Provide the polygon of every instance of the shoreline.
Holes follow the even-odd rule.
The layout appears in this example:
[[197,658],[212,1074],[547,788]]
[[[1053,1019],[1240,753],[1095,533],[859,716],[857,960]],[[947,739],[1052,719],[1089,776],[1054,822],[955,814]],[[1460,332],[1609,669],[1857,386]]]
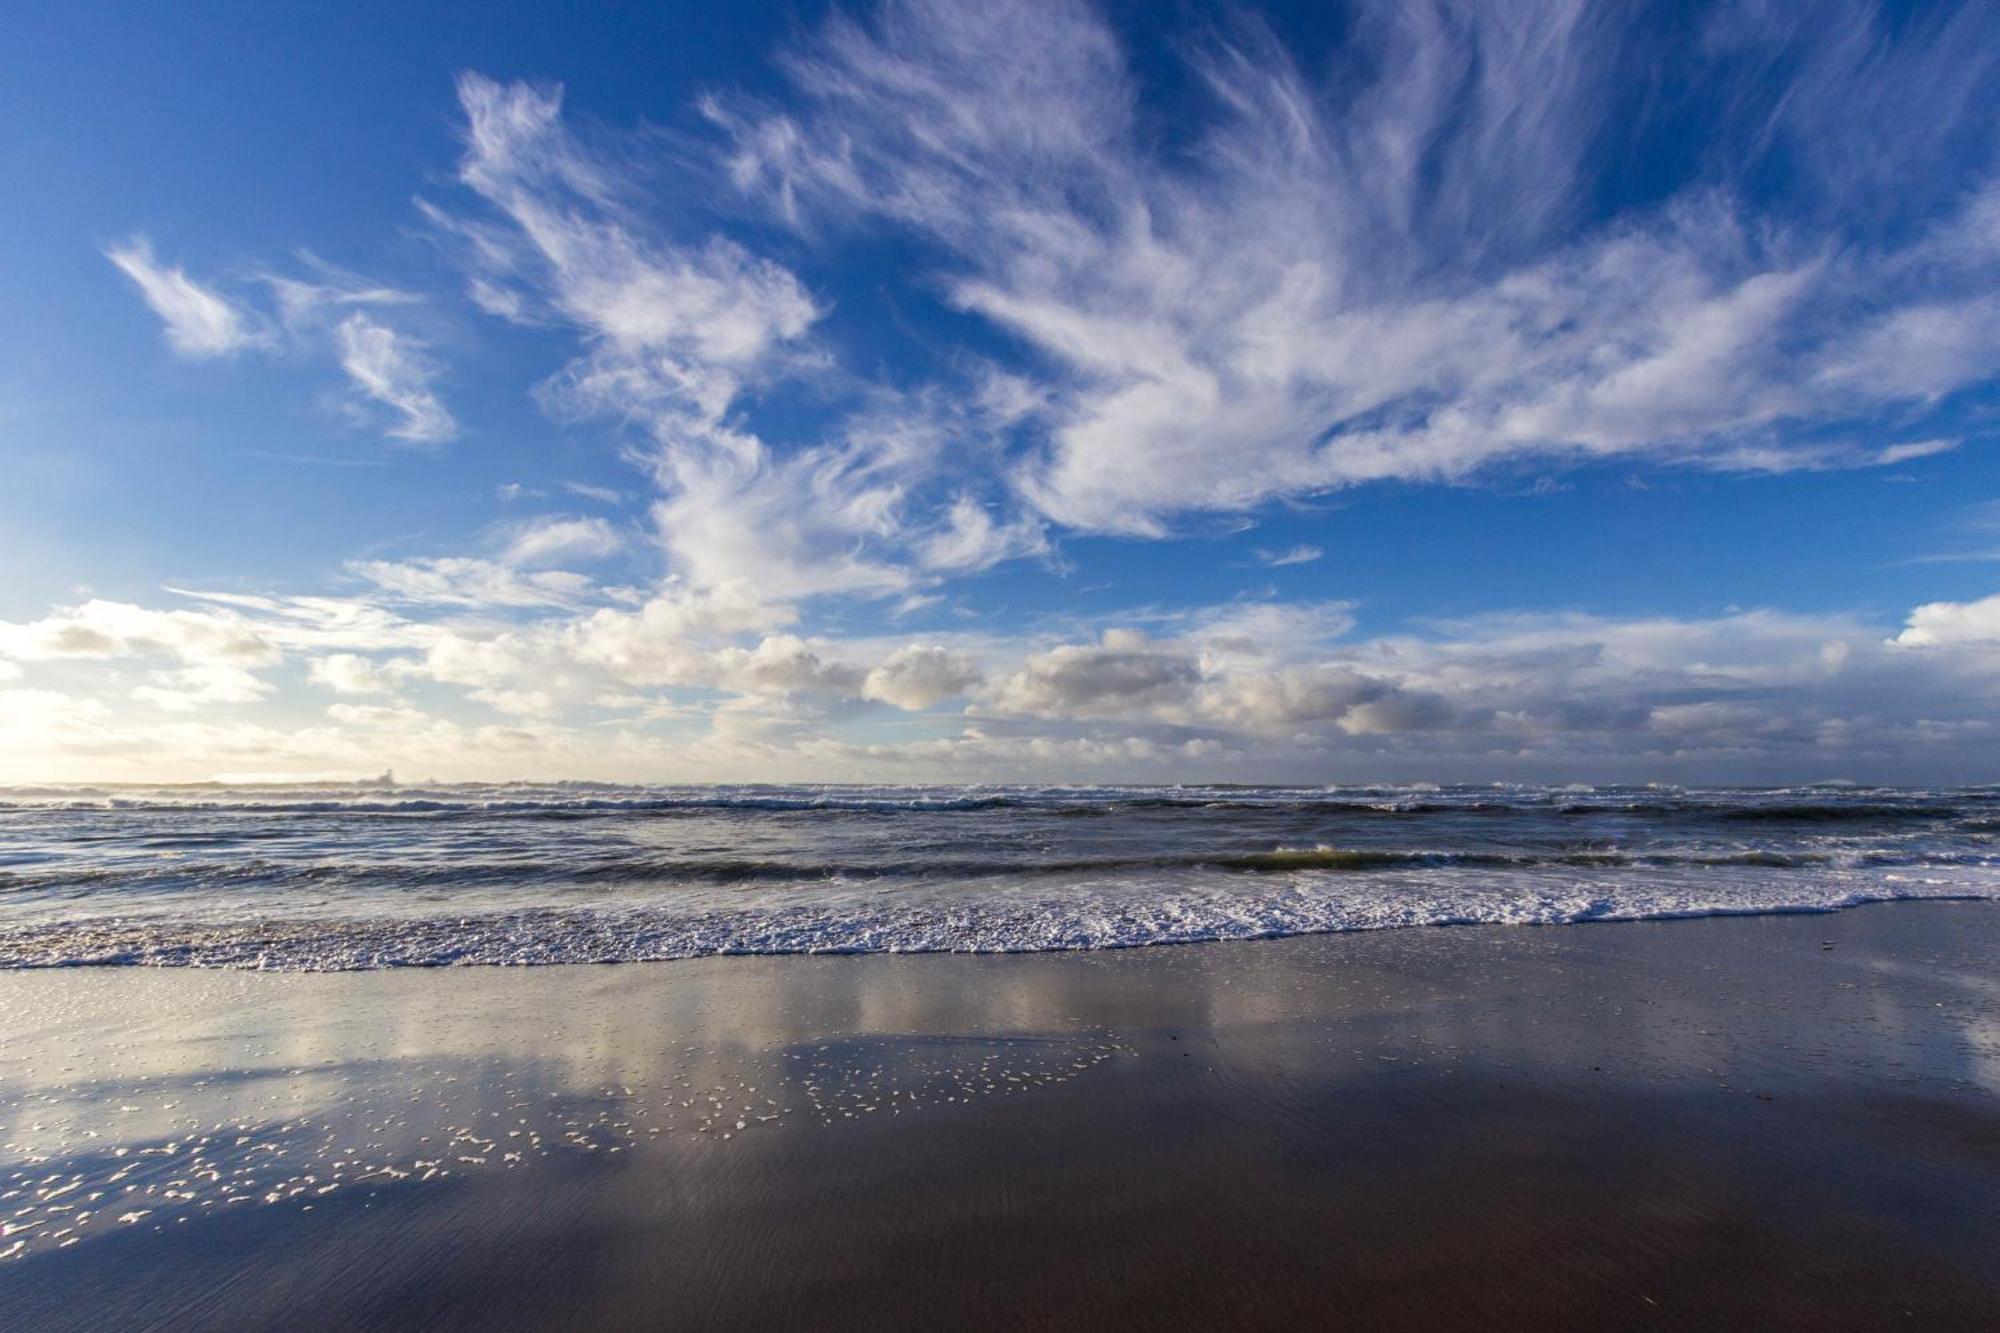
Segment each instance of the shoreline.
[[652,967],[446,967],[322,973],[108,967],[1,973],[0,1193],[26,1250],[0,1266],[0,1323],[43,1328],[135,1323],[701,1326],[1270,1326],[1344,1315],[1367,1327],[1738,1323],[1786,1327],[1968,1326],[2000,1313],[2000,903],[1956,900],[1617,923],[1622,931],[1379,930],[1082,952],[723,956]]
[[[145,918],[0,931],[0,973],[134,969],[359,975],[372,972],[687,963],[719,958],[904,957],[991,957],[1105,953],[1171,947],[1255,943],[1416,930],[1542,928],[1670,923],[1714,919],[1831,915],[1892,904],[2000,903],[2000,892],[1857,892],[1833,901],[1700,906],[1624,907],[1599,912],[1593,903],[1571,915],[1481,918],[1448,915],[1384,920],[1373,924],[1305,924],[1250,928],[1238,933],[1159,934],[1026,944],[893,943],[829,944],[806,939],[790,944],[716,946],[694,942],[717,924],[712,916],[647,918],[613,911],[537,909],[461,917],[363,920],[270,918],[236,926],[180,927],[192,940],[176,939]],[[522,938],[522,926],[552,924],[615,938],[627,954],[593,955],[572,939]],[[379,952],[360,962],[327,955],[328,948],[352,948],[358,938],[378,939],[384,948],[415,949],[408,958]],[[677,942],[639,944],[626,937],[635,930]],[[864,935],[882,928],[876,921],[862,925]],[[953,925],[948,937],[962,936],[963,923]],[[723,929],[750,929],[732,920]],[[1004,920],[1024,920],[1019,911]]]

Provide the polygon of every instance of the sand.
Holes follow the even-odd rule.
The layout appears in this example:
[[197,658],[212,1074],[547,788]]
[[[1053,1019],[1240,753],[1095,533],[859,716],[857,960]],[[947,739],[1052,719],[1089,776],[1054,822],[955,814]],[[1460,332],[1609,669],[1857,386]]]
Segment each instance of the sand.
[[1449,928],[1065,955],[722,958],[670,964],[303,975],[105,969],[0,975],[0,1252],[0,1327],[1155,1328],[2000,1328],[2000,903],[1929,903],[1805,915],[1578,926]]

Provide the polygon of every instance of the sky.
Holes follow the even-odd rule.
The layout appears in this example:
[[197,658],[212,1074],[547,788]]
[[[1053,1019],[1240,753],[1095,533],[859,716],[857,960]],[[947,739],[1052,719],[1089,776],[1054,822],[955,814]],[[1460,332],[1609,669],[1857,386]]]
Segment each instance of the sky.
[[818,5],[181,5],[152,14],[82,2],[9,10],[0,125],[0,558],[0,782],[346,779],[997,782],[1963,782],[2000,780],[2000,6],[1399,2],[1256,6],[989,0]]

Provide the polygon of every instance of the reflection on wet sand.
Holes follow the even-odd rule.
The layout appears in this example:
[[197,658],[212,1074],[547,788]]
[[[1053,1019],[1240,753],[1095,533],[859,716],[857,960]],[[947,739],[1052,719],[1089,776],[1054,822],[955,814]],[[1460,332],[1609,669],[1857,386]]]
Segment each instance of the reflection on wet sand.
[[[2000,1310],[1992,1236],[2000,1218],[2000,909],[1990,904],[1895,905],[1830,916],[1556,928],[1470,928],[1071,955],[727,959],[652,966],[478,969],[331,976],[131,970],[0,976],[0,1295],[3,1322],[95,1323],[147,1314],[241,1324],[297,1316],[300,1301],[390,1319],[417,1297],[416,1264],[439,1292],[475,1287],[481,1319],[532,1321],[549,1308],[515,1289],[525,1273],[613,1323],[671,1298],[700,1313],[692,1322],[852,1321],[835,1305],[941,1244],[965,1246],[949,1269],[931,1271],[879,1312],[887,1323],[962,1314],[961,1301],[1063,1300],[1067,1317],[1127,1315],[1170,1301],[1229,1323],[1229,1310],[1280,1314],[1338,1275],[1350,1306],[1384,1297],[1369,1274],[1420,1271],[1447,1234],[1460,1270],[1492,1274],[1522,1263],[1571,1277],[1543,1292],[1545,1274],[1506,1299],[1533,1314],[1579,1273],[1645,1275],[1720,1227],[1772,1261],[1827,1245],[1852,1269],[1860,1245],[1886,1302],[1920,1291],[1938,1310]],[[1151,1270],[1193,1248],[1288,1284],[1289,1298],[1163,1277],[1149,1294],[1103,1275]],[[257,1292],[213,1277],[254,1254]],[[1804,1318],[1806,1296],[1765,1312]]]

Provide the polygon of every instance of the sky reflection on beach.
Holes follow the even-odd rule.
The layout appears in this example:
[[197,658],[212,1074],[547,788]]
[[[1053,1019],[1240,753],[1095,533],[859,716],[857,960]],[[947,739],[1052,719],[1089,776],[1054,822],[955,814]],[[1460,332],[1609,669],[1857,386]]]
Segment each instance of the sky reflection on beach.
[[1397,1075],[1445,1079],[1510,1070],[1555,1085],[1592,1075],[1650,1087],[1864,1089],[1883,1082],[1944,1092],[2000,1092],[2000,1024],[1993,1016],[1996,988],[1970,941],[1958,957],[1907,947],[1909,929],[1995,915],[1985,903],[1865,909],[1829,917],[1589,927],[1423,931],[1077,955],[736,959],[658,965],[300,975],[112,969],[0,975],[9,1039],[0,1055],[0,1256],[18,1260],[126,1228],[164,1231],[244,1208],[311,1208],[589,1157],[673,1153],[677,1172],[694,1172],[770,1136],[835,1131],[870,1117],[993,1115],[1083,1081],[1110,1101],[1149,1078],[1225,1080],[1266,1101],[1311,1103]]

